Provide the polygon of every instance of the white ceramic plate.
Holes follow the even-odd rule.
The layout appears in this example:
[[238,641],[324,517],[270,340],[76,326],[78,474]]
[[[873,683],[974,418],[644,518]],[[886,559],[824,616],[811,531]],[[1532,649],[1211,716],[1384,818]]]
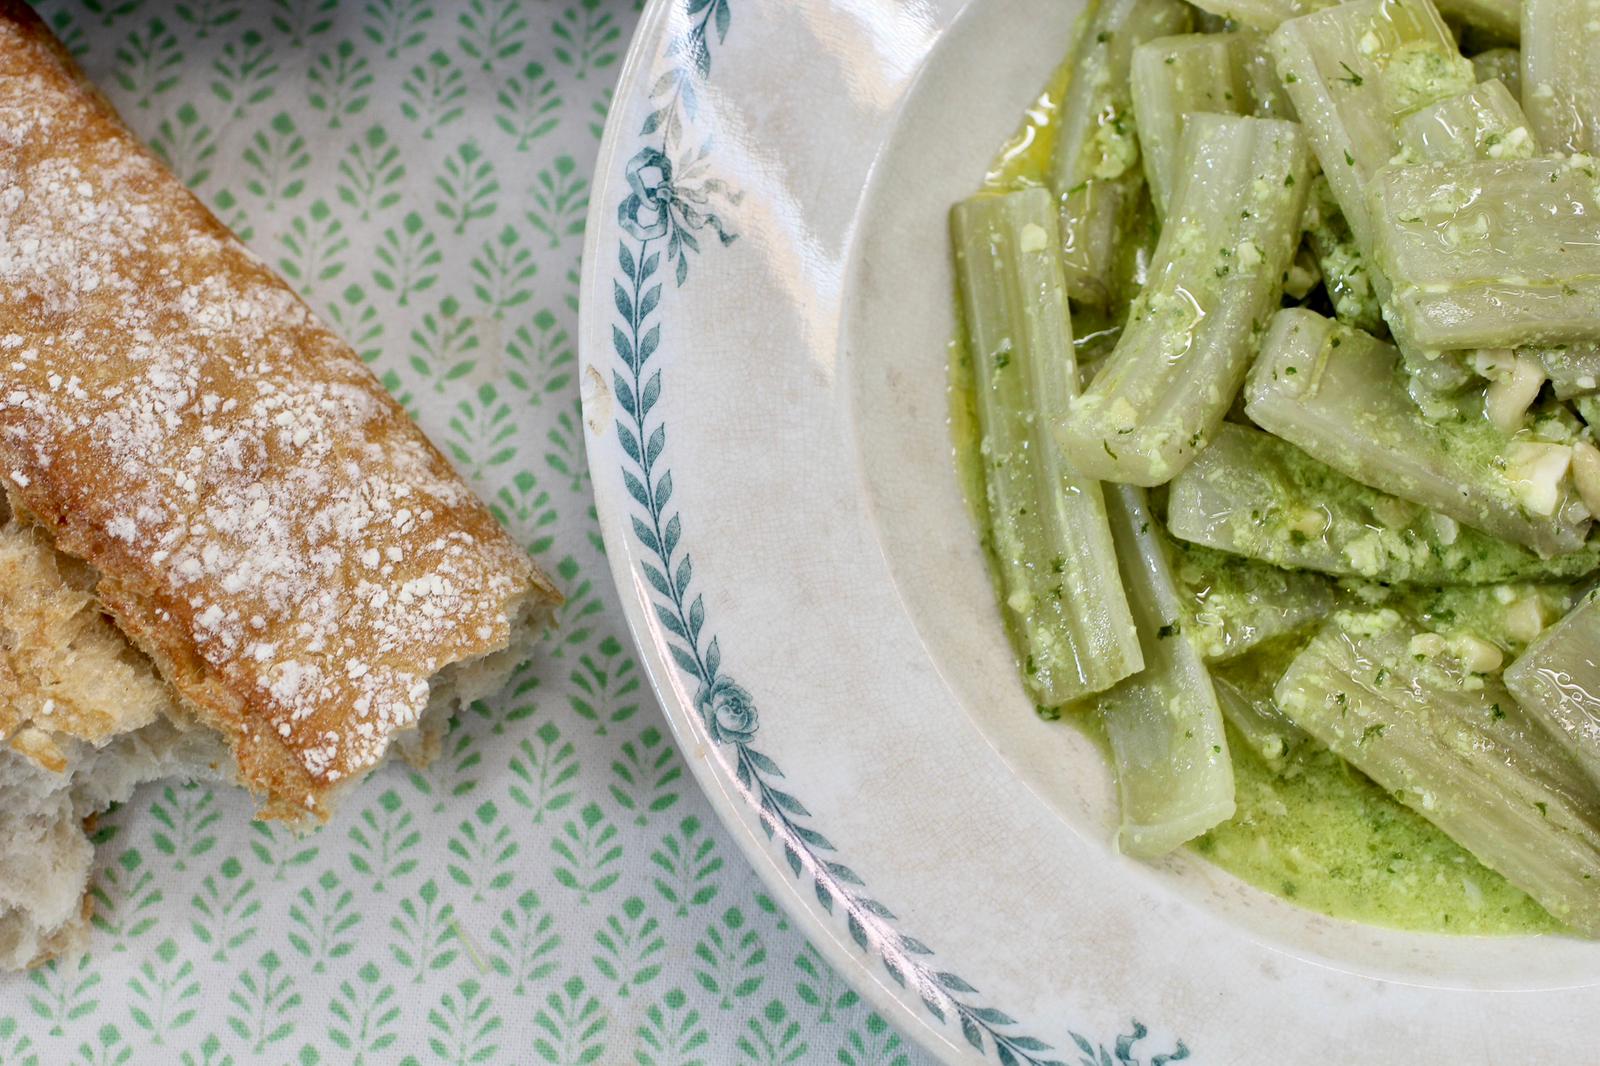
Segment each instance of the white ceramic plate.
[[1113,785],[1100,755],[1071,728],[1038,720],[1019,684],[949,457],[943,360],[952,324],[945,219],[1065,50],[1077,3],[1051,0],[656,0],[644,17],[613,106],[599,164],[584,267],[583,376],[592,478],[614,576],[657,693],[696,774],[736,837],[840,971],[949,1062],[1052,1063],[1534,1063],[1584,1061],[1600,972],[1600,947],[1563,938],[1452,938],[1392,932],[1320,917],[1250,888],[1186,852],[1151,868],[1112,853]]

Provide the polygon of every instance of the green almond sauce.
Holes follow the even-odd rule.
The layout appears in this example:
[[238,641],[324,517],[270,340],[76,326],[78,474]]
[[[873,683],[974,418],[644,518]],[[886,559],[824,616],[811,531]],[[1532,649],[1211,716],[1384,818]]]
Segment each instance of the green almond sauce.
[[1292,757],[1282,776],[1277,776],[1229,730],[1236,786],[1237,814],[1190,845],[1202,856],[1254,886],[1328,915],[1414,931],[1486,934],[1552,932],[1561,926],[1530,898],[1485,867],[1453,841],[1329,751],[1319,747]]
[[[1488,869],[1432,825],[1326,749],[1312,745],[1294,754],[1275,772],[1228,727],[1236,785],[1236,816],[1191,843],[1192,850],[1245,882],[1304,907],[1337,917],[1412,931],[1488,935],[1542,933],[1560,930],[1559,924],[1525,894]],[[984,190],[1004,191],[1046,182],[1054,140],[1053,118],[1070,74],[1062,65],[984,177]],[[984,482],[970,363],[960,329],[948,349],[948,399],[954,461],[973,521],[980,531],[986,527]],[[1062,716],[1104,747],[1102,733],[1091,710]],[[1229,670],[1248,669],[1249,658]],[[1100,324],[1083,324],[1085,336]]]

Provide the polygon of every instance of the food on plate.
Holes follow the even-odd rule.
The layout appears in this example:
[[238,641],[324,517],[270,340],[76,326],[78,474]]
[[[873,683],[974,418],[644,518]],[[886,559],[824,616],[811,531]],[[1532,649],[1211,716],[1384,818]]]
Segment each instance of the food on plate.
[[395,751],[417,761],[430,758],[457,703],[492,693],[527,653],[560,596],[354,354],[139,143],[24,3],[0,2],[0,481],[6,495],[0,538],[0,736],[0,965],[19,966],[82,947],[88,928],[86,816],[126,797],[137,782],[165,776],[235,779],[257,796],[262,816],[309,824],[327,818],[340,796]]
[[[979,392],[978,415],[983,434],[988,508],[1000,575],[1031,687],[1044,704],[1057,705],[1106,688],[1144,666],[1129,607],[1118,577],[1100,482],[1071,472],[1054,443],[1052,409],[1076,394],[1076,368],[1067,319],[1065,284],[1058,257],[1036,254],[1059,241],[1053,198],[1041,188],[1008,197],[994,197],[959,205],[952,217],[966,322],[981,347],[995,353],[985,371],[993,385]],[[1068,599],[1066,589],[1082,591]]]
[[972,197],[953,207],[951,225],[962,330],[952,363],[954,419],[975,418],[982,497],[976,510],[1025,687],[1044,717],[1076,720],[1104,742],[1121,798],[1118,849],[1151,860],[1186,844],[1257,885],[1328,912],[1417,928],[1482,932],[1555,929],[1600,937],[1600,542],[1600,288],[1600,76],[1593,62],[1600,26],[1567,0],[1351,0],[1338,4],[1256,0],[1101,0],[1079,19],[1066,60]]

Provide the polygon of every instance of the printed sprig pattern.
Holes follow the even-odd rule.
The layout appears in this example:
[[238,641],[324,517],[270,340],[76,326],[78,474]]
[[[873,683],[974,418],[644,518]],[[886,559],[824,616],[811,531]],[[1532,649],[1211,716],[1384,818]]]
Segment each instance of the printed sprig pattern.
[[[249,819],[250,801],[227,786],[156,784],[97,822],[92,953],[85,959],[0,978],[0,1063],[345,1064],[415,1066],[477,1061],[698,1066],[774,1061],[923,1066],[929,1060],[831,970],[757,880],[696,789],[649,693],[609,580],[585,462],[577,345],[578,259],[595,178],[591,168],[638,5],[634,0],[348,0],[40,0],[44,17],[162,159],[345,337],[570,595],[560,627],[502,695],[465,709],[430,769],[390,765],[349,798],[331,824],[307,837]],[[724,42],[740,31],[738,0],[678,0],[678,24],[691,28],[648,88],[657,126],[639,139],[659,151],[622,175],[632,225],[650,233],[653,272],[629,298],[649,329],[679,286],[699,283],[701,262],[737,253],[738,193],[717,181],[717,147],[692,139],[705,79],[727,62]],[[727,743],[754,742],[749,769],[801,807],[805,790],[764,768],[756,702],[722,663],[690,563],[682,623],[712,674],[701,712]],[[769,794],[779,831],[847,869],[798,832],[824,829]],[[1126,1066],[1144,1045],[1090,1042],[1083,1062]],[[672,531],[674,583],[689,549],[685,514]],[[638,446],[644,456],[665,410],[657,390]],[[641,397],[664,358],[655,351],[634,391]],[[835,899],[866,894],[846,881]]]

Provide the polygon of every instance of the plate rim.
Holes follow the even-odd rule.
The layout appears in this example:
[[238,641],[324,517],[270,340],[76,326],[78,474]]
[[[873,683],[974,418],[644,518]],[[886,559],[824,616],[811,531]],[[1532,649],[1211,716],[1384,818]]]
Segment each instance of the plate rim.
[[[668,728],[713,810],[759,878],[837,972],[909,1038],[947,1062],[992,1062],[1060,1066],[1059,1059],[1085,1055],[1090,1062],[1112,1045],[1119,1061],[1149,1058],[1152,1065],[1189,1057],[1190,1051],[1180,1040],[1168,1054],[1150,1054],[1167,1049],[1133,1045],[1144,1040],[1148,1030],[1134,1020],[1131,1033],[1092,1042],[1063,1027],[1058,1019],[1047,1021],[1040,1014],[1055,1018],[1054,1007],[1034,1006],[1028,1020],[1021,1022],[984,1002],[982,994],[955,975],[938,970],[931,950],[917,942],[911,950],[924,957],[912,974],[916,980],[909,989],[903,972],[896,972],[894,958],[904,958],[903,942],[911,940],[899,931],[893,915],[883,908],[887,921],[868,920],[866,926],[883,937],[866,935],[858,918],[860,899],[870,906],[883,907],[868,898],[858,879],[847,881],[848,891],[827,896],[819,875],[814,901],[807,867],[791,848],[782,864],[777,858],[787,850],[773,832],[773,819],[781,819],[784,827],[795,821],[764,802],[766,792],[753,788],[746,761],[757,770],[782,777],[775,764],[749,746],[759,727],[756,701],[721,670],[722,680],[717,680],[721,660],[713,639],[706,658],[715,657],[708,670],[701,661],[701,625],[686,612],[693,595],[687,577],[676,592],[666,586],[679,584],[672,556],[681,531],[667,513],[677,514],[679,504],[663,510],[656,482],[650,476],[648,456],[660,455],[654,433],[645,433],[650,406],[660,396],[659,375],[651,393],[637,369],[659,349],[659,334],[642,338],[640,322],[670,305],[675,287],[667,270],[652,274],[659,264],[676,266],[682,283],[686,260],[700,261],[699,246],[689,241],[697,255],[674,258],[666,235],[678,236],[673,226],[692,231],[705,245],[705,260],[718,256],[717,239],[729,244],[738,234],[724,231],[724,222],[739,225],[739,215],[731,212],[721,221],[706,207],[708,186],[696,187],[705,178],[685,179],[700,157],[677,153],[680,143],[671,141],[670,121],[661,99],[665,91],[675,100],[679,81],[686,99],[704,89],[707,99],[716,95],[711,53],[718,49],[731,21],[737,27],[763,11],[762,0],[651,0],[643,12],[621,69],[599,150],[590,199],[580,283],[579,349],[582,416],[586,427],[585,444],[599,525],[605,544],[608,564],[643,671],[666,717]],[[1244,939],[1252,949],[1266,952],[1259,977],[1269,986],[1280,983],[1275,961],[1284,957],[1308,966],[1306,984],[1336,975],[1342,991],[1357,991],[1346,981],[1405,987],[1413,983],[1403,978],[1343,970],[1335,960],[1323,960],[1314,951],[1308,956],[1245,932]],[[956,26],[973,7],[971,0],[948,0],[925,8],[941,7],[938,37]],[[675,185],[688,188],[700,210],[684,218],[672,195]],[[708,511],[714,519],[716,509],[702,503],[694,517],[697,544],[717,539],[706,534]],[[1493,989],[1458,989],[1448,985],[1418,985],[1424,999],[1461,992],[1486,993]],[[689,360],[677,343],[674,355],[652,366],[680,372]],[[821,860],[807,848],[808,862],[833,867],[841,857],[824,841],[819,848],[831,853]],[[670,125],[663,146],[670,149],[673,159],[659,151],[648,157],[660,124]],[[1201,1029],[1209,1025],[1205,1012],[1188,1009],[1173,1012]],[[663,300],[653,294],[641,300],[645,277],[669,295]],[[712,682],[722,685],[729,720],[717,720],[718,689]],[[921,58],[909,68],[908,86],[918,80],[927,68]],[[702,55],[684,46],[698,22]],[[685,335],[694,336],[698,319],[681,313],[675,321],[686,325]],[[1360,998],[1375,1005],[1384,999],[1382,989],[1367,989]],[[1040,1031],[1048,1031],[1059,1045],[1053,1048],[1031,1035]],[[712,134],[695,131],[689,149],[703,145]],[[692,586],[712,591],[728,586],[712,581]],[[1515,1024],[1505,1034],[1515,1039],[1529,1034]],[[660,414],[649,420],[649,428],[663,427],[667,416]],[[846,248],[840,263],[851,264],[858,252]],[[619,406],[637,428],[631,431],[622,424]],[[620,376],[611,377],[619,370],[631,370],[632,387]],[[882,160],[875,157],[862,192],[871,186],[870,175]],[[679,424],[687,420],[683,408],[669,416]],[[983,955],[975,963],[968,953],[965,964],[982,970]],[[1163,1028],[1163,1034],[1150,1042],[1170,1042],[1171,1031]],[[774,707],[795,704],[793,691]],[[631,239],[640,254],[630,259],[627,241]],[[801,823],[813,817],[801,806],[798,812]],[[909,94],[885,116],[891,120]],[[704,290],[714,296],[723,291],[713,284]],[[634,404],[642,399],[644,415],[636,415]],[[1008,986],[1007,996],[1018,995],[1018,987]],[[766,0],[783,12],[781,0]],[[1128,1025],[1128,1015],[1120,1013],[1122,1027]],[[655,251],[646,267],[644,252]],[[673,179],[674,158],[681,175]],[[1126,988],[1118,996],[1131,1003]],[[707,623],[706,638],[717,629]],[[1570,991],[1592,986],[1588,980]],[[758,672],[747,660],[742,668]],[[631,327],[631,338],[618,327]],[[672,460],[661,462],[662,470],[671,466]],[[960,1011],[940,1011],[954,1004]],[[961,936],[939,935],[959,942]],[[641,518],[653,520],[653,530]],[[643,477],[632,476],[629,465]],[[904,883],[897,892],[907,895]]]
[[[858,917],[862,901],[893,921],[893,914],[869,897],[845,898],[840,910],[818,909],[799,866],[774,835],[763,833],[761,808],[714,753],[720,741],[708,731],[698,693],[691,697],[679,680],[682,672],[663,650],[650,615],[654,605],[640,583],[647,578],[637,533],[630,531],[626,489],[619,493],[608,441],[617,397],[602,368],[613,369],[619,356],[601,344],[616,308],[603,297],[607,279],[615,281],[612,245],[622,231],[629,181],[622,176],[622,161],[642,134],[623,127],[635,118],[634,105],[652,90],[646,82],[670,44],[669,29],[680,0],[648,0],[629,43],[597,154],[584,240],[579,306],[580,394],[586,451],[597,516],[612,581],[643,670],[678,747],[715,814],[759,878],[835,970],[904,1035],[945,1063],[989,1063],[1064,1066],[1057,1058],[1069,1052],[1044,1043],[1008,1014],[984,1002],[964,1003],[955,996],[979,993],[956,974],[924,968],[935,981],[917,994],[884,982],[875,961],[895,972],[891,956],[906,959],[904,949],[889,953],[877,937],[863,936]],[[728,12],[735,0],[682,0],[686,18],[702,12],[704,29],[718,9]],[[1122,1055],[1148,1035],[1145,1026],[1133,1019],[1130,1032],[1113,1038]],[[957,1040],[934,999],[956,1005],[962,1040]],[[1191,1053],[1180,1040],[1155,1062],[1184,1059]],[[920,942],[902,933],[904,941],[921,948]],[[680,64],[676,77],[690,74]],[[603,483],[594,472],[607,470]],[[1091,1053],[1107,1050],[1102,1042]]]

